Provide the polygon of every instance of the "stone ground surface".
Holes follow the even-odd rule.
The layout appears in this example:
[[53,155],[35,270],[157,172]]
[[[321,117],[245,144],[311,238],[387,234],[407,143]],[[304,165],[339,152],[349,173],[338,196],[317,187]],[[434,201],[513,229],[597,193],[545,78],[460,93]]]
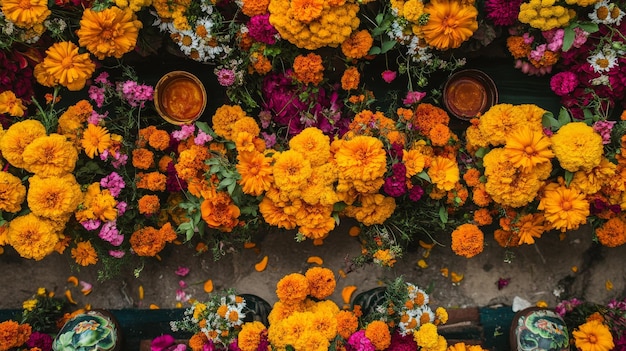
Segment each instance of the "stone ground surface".
[[[343,223],[319,246],[314,246],[311,241],[296,242],[292,233],[273,233],[266,235],[256,248],[228,255],[215,262],[211,255],[196,256],[191,248],[181,246],[163,251],[161,261],[154,259],[148,263],[137,278],[130,269],[115,279],[98,283],[96,269],[83,268],[79,271],[72,270],[67,257],[54,254],[38,262],[22,259],[9,247],[0,258],[0,269],[3,274],[3,283],[0,287],[0,309],[20,309],[23,301],[31,297],[39,287],[44,287],[61,296],[69,288],[79,307],[89,303],[93,308],[117,309],[148,308],[152,304],[165,308],[175,308],[180,279],[188,285],[183,291],[194,298],[201,300],[207,296],[203,289],[203,282],[212,278],[215,290],[233,287],[239,293],[255,294],[272,304],[277,300],[275,293],[276,283],[286,274],[305,271],[314,264],[307,263],[308,256],[319,256],[324,260],[323,265],[337,273],[341,269],[348,272],[347,259],[360,253],[359,240],[348,235],[349,223]],[[426,251],[420,247],[409,252],[390,269],[371,265],[351,271],[344,278],[337,274],[337,287],[331,299],[342,306],[341,290],[344,286],[355,285],[357,289],[354,295],[380,285],[383,281],[402,275],[406,280],[424,288],[432,286],[430,307],[478,307],[498,305],[512,305],[515,296],[534,304],[541,299],[553,307],[564,297],[576,297],[599,303],[626,296],[626,266],[624,262],[625,247],[612,248],[600,247],[593,243],[589,227],[568,234],[562,242],[556,233],[546,233],[533,247],[528,245],[510,250],[513,256],[508,264],[505,259],[511,256],[493,240],[491,233],[485,233],[485,251],[470,259],[457,256],[452,252],[445,237],[436,237],[444,246],[435,246],[426,260],[428,267],[422,269],[416,264]],[[93,292],[86,296],[66,281],[70,274],[93,284]],[[457,285],[440,273],[442,268],[464,276]],[[253,267],[266,254],[270,259],[265,271],[257,272]],[[183,278],[176,275],[175,270],[181,266],[190,267],[190,274]],[[499,290],[498,279],[509,279],[509,285]],[[145,293],[144,300],[139,299],[139,286],[143,286]],[[612,282],[613,288],[607,289],[606,282]]]

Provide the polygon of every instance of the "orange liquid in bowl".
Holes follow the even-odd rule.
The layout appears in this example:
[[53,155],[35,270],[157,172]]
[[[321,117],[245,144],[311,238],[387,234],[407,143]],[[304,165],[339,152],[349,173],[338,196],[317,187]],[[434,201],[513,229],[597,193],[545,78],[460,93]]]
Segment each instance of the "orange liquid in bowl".
[[193,81],[185,78],[179,78],[166,85],[161,96],[161,104],[164,111],[172,118],[179,121],[186,121],[195,119],[202,110],[204,103],[204,97],[201,87]]

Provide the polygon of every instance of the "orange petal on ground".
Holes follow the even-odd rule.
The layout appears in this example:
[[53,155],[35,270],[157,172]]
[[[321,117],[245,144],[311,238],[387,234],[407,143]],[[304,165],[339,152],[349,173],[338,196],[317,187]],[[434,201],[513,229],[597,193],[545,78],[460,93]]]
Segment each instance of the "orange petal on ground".
[[138,294],[139,300],[143,300],[144,298],[144,289],[142,285],[141,284],[138,288]]
[[79,282],[78,278],[75,276],[71,276],[67,278],[67,282],[71,284],[75,287],[78,286]]
[[261,272],[265,270],[268,264],[268,255],[264,256],[262,260],[256,264],[255,265],[255,270],[259,272]]
[[209,279],[204,283],[203,287],[205,292],[207,293],[211,293],[213,290],[214,289],[213,282],[211,279]]
[[160,309],[160,307],[158,305],[154,304],[150,304],[149,307],[149,309],[155,310],[156,309]]
[[352,296],[353,294],[357,289],[357,287],[353,285],[343,287],[341,295],[344,303],[345,304],[349,304]]
[[256,243],[251,242],[247,242],[245,243],[244,244],[244,248],[249,249],[251,248],[255,248],[256,247]]
[[323,263],[323,259],[321,257],[317,256],[312,256],[307,259],[307,263],[314,263],[318,265],[322,265]]
[[77,304],[75,300],[73,299],[72,294],[70,290],[66,290],[65,292],[65,296],[69,303],[76,305]]
[[359,236],[361,231],[360,227],[356,226],[352,226],[349,230],[349,235],[353,237]]

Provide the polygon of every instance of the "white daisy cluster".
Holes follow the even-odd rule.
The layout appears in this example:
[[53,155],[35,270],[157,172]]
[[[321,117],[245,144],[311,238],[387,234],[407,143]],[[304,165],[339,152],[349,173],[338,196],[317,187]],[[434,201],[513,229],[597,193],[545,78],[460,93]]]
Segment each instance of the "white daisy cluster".
[[235,294],[231,289],[222,294],[214,295],[209,301],[205,302],[194,301],[192,305],[185,310],[183,319],[170,322],[170,327],[173,332],[185,331],[194,333],[201,332],[210,340],[221,349],[228,349],[229,344],[236,338],[239,330],[244,322],[246,303],[242,297]]
[[601,0],[594,5],[594,10],[590,12],[589,17],[592,22],[598,24],[614,25],[619,26],[623,18],[626,13],[622,10],[615,4],[607,0]]
[[429,301],[429,295],[422,289],[413,284],[407,282],[408,299],[404,306],[400,312],[400,322],[398,326],[400,332],[403,336],[412,333],[425,323],[433,323],[435,319],[435,315],[428,305]]
[[227,56],[232,50],[231,44],[233,43],[235,29],[228,28],[232,23],[224,19],[221,13],[214,7],[215,5],[209,0],[202,0],[199,6],[201,13],[187,17],[195,20],[189,20],[190,29],[180,30],[173,21],[163,21],[156,12],[150,11],[155,18],[153,26],[159,27],[160,31],[169,33],[170,38],[177,44],[182,53],[196,61],[204,63],[213,63]]

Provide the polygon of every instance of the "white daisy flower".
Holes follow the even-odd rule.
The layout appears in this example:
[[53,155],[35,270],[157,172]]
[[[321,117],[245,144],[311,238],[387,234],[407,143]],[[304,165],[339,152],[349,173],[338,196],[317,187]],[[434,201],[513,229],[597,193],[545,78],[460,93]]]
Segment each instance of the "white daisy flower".
[[598,24],[610,24],[610,16],[609,1],[605,0],[601,0],[594,5],[594,10],[589,13],[589,17],[592,22]]
[[617,55],[615,51],[609,48],[604,48],[604,50],[600,50],[595,54],[587,58],[588,63],[590,64],[596,73],[607,72],[618,65],[618,60]]

